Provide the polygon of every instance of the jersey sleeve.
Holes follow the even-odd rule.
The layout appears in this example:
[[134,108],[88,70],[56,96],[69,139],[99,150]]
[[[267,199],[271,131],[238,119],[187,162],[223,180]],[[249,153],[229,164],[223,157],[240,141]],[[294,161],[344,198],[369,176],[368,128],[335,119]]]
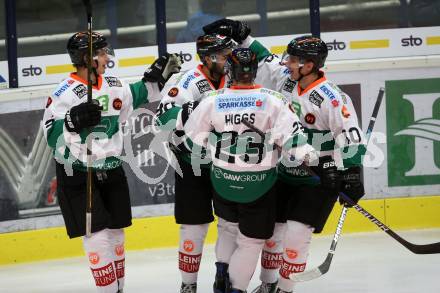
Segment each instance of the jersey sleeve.
[[182,130],[183,125],[181,119],[181,106],[187,102],[194,101],[194,96],[190,89],[186,89],[178,85],[174,85],[164,94],[158,106],[156,113],[156,120],[158,125],[170,125],[174,129]]
[[336,99],[332,101],[328,100],[324,103],[323,103],[328,115],[328,126],[335,139],[335,150],[340,151],[343,162],[344,168],[348,168],[354,166],[358,166],[362,164],[362,159],[366,152],[365,137],[359,125],[355,109],[349,96],[339,90],[338,92],[335,92]]
[[44,135],[48,144],[51,148],[55,148],[60,137],[64,141],[63,135],[64,129],[64,119],[66,112],[71,108],[71,102],[69,97],[64,95],[59,97],[53,94],[49,96],[46,104],[46,108],[44,112],[42,125],[43,129]]
[[307,137],[303,131],[303,127],[296,113],[286,104],[280,101],[276,101],[280,104],[282,104],[280,109],[277,114],[271,116],[274,117],[272,129],[272,139],[274,143],[282,147],[286,154],[293,156],[300,162],[304,161],[305,156],[315,152],[312,146],[307,143]]
[[212,115],[212,102],[214,98],[204,98],[195,110],[191,114],[186,122],[184,127],[184,131],[191,142],[198,145],[202,147],[206,147],[208,140],[209,134],[212,129],[212,123],[211,119]]
[[262,85],[263,87],[281,92],[284,84],[290,75],[288,68],[282,64],[280,58],[273,54],[258,41],[252,38],[253,37],[249,37],[243,42],[242,46],[251,48],[249,49],[257,55],[258,62],[259,61],[256,79],[255,80],[256,83]]

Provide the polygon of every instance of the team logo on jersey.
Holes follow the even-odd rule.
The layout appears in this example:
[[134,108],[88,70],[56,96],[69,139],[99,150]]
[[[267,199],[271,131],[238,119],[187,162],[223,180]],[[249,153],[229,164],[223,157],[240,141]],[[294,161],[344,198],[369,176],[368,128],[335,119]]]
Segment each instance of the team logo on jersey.
[[115,100],[114,98],[112,105],[114,109],[119,111],[122,107],[122,100],[118,98],[116,98]]
[[309,101],[313,104],[321,108],[321,105],[324,99],[324,98],[320,96],[318,92],[314,91],[313,90],[309,96]]
[[95,265],[99,263],[100,258],[98,254],[99,253],[94,252],[90,252],[88,255],[89,259],[89,262],[93,265]]
[[118,78],[114,77],[105,77],[105,79],[107,82],[110,88],[111,87],[122,87],[122,83],[121,82]]
[[81,84],[77,86],[72,90],[80,99],[83,98],[86,94],[87,96],[87,88],[82,84]]
[[206,79],[204,79],[197,82],[196,81],[196,85],[198,89],[201,94],[208,91],[211,91],[212,89],[209,83]]
[[298,252],[296,250],[287,248],[286,247],[285,252],[286,254],[289,259],[293,259],[297,258],[298,254]]
[[174,87],[170,89],[168,93],[168,96],[172,97],[176,97],[178,95],[179,91],[177,87]]
[[108,111],[109,97],[108,95],[102,95],[104,96],[100,96],[95,99],[98,100],[100,104],[103,108],[102,110],[103,112],[107,112]]
[[345,105],[344,104],[341,110],[341,112],[344,118],[349,118],[351,114],[350,113]]
[[309,124],[314,124],[316,120],[316,118],[313,114],[309,113],[307,113],[304,118],[305,122]]
[[288,78],[284,84],[283,89],[284,91],[292,93],[294,88],[296,84],[296,82],[291,80]]
[[48,97],[46,105],[46,109],[47,108],[52,104],[52,100],[51,97]]
[[195,246],[194,242],[190,240],[185,240],[183,244],[183,249],[187,252],[192,252],[194,250]]
[[334,108],[335,106],[335,108],[339,106],[339,102],[336,100],[332,100],[331,103],[333,106]]

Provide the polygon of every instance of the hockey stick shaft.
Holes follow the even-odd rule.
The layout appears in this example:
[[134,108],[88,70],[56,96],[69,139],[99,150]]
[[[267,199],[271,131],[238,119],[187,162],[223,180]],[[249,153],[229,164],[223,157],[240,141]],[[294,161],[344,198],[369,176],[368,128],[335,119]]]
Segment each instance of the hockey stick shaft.
[[[91,236],[92,218],[93,185],[92,160],[92,142],[91,137],[92,136],[88,135],[87,142],[87,174],[86,197],[86,236],[89,237]],[[88,69],[87,74],[87,102],[90,103],[92,102],[92,67],[93,51],[92,24],[92,8],[90,0],[83,0],[86,10],[87,15],[88,37],[88,59],[87,65]],[[90,135],[90,128],[88,132]]]
[[356,210],[386,233],[401,244],[412,252],[416,254],[433,254],[440,253],[440,242],[428,244],[419,244],[421,245],[411,243],[407,241],[400,236],[379,220],[359,205],[354,203],[348,196],[341,192],[341,197],[347,202]]

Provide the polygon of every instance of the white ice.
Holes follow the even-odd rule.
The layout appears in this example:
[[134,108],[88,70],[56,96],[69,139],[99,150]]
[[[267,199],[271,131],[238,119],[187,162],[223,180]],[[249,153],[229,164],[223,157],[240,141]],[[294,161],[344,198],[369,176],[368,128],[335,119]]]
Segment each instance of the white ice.
[[[330,271],[318,279],[297,285],[296,292],[323,293],[440,293],[440,255],[415,255],[402,246],[383,232],[344,235],[340,238]],[[55,292],[78,293],[95,292],[93,281],[85,257],[16,265],[0,266],[0,293],[43,293]],[[126,257],[126,285],[124,293],[177,293],[180,285],[180,277],[177,267],[177,253],[175,248],[129,251]],[[199,293],[212,293],[212,284],[215,271],[214,266],[215,259],[213,245],[206,245],[199,275]],[[331,236],[320,236],[313,239],[308,268],[316,267],[324,260],[331,242]],[[417,244],[440,242],[440,229],[398,232],[406,239]],[[259,269],[257,269],[249,287],[248,292],[258,285]]]

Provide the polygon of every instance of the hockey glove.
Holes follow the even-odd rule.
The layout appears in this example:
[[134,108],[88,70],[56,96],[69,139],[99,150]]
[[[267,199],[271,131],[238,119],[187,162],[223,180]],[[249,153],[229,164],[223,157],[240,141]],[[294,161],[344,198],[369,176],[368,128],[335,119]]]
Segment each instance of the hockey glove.
[[160,90],[162,90],[165,84],[173,74],[179,72],[183,63],[183,57],[177,54],[172,54],[166,53],[165,55],[161,56],[157,59],[154,62],[144,73],[143,82],[157,82]]
[[338,171],[335,162],[331,156],[324,156],[319,158],[318,166],[313,166],[309,167],[320,177],[320,183],[323,188],[329,190],[332,194],[336,194],[338,192],[340,185],[340,179]]
[[248,36],[250,34],[251,30],[247,24],[243,22],[224,18],[216,21],[203,27],[205,34],[210,34],[215,33],[231,37],[235,41],[241,44]]
[[92,127],[96,125],[100,122],[101,118],[101,113],[102,107],[97,100],[93,100],[90,104],[89,102],[82,103],[73,107],[66,113],[64,121],[66,127],[68,131],[73,132],[80,133],[81,130],[85,128]]
[[[364,191],[364,187],[361,181],[360,171],[360,167],[352,167],[348,169],[341,172],[341,191],[345,194],[357,204],[358,200],[363,197],[365,193]],[[345,205],[351,208],[351,205],[345,202],[340,197],[340,203]]]
[[182,119],[182,123],[184,126],[189,117],[189,116],[195,109],[199,104],[199,102],[197,101],[191,101],[193,102],[188,102],[183,104],[182,107],[182,111],[181,115]]

